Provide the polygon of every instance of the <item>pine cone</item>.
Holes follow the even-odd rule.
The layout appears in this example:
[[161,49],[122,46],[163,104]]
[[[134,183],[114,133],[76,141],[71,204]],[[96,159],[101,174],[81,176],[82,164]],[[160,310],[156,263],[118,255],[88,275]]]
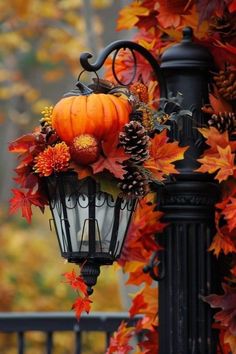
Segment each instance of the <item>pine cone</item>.
[[124,148],[126,153],[132,154],[131,155],[130,161],[134,163],[139,164],[148,159],[149,155],[148,147],[149,145],[149,137],[146,130],[140,122],[136,121],[131,121],[124,126],[124,131],[120,133],[119,140],[120,138],[120,143]]
[[125,174],[123,179],[118,185],[124,195],[132,197],[133,196],[137,197],[141,197],[143,196],[147,193],[148,189],[148,183],[146,178],[137,168],[133,167],[127,167],[127,173]]
[[236,32],[236,14],[234,13],[229,13],[229,11],[225,9],[223,16],[218,17],[214,17],[212,18],[212,22],[210,25],[210,31],[214,33],[218,33],[221,38],[224,42],[229,42],[233,39],[235,38]]
[[219,94],[224,98],[227,100],[235,100],[236,98],[236,74],[235,72],[231,72],[230,70],[226,68],[225,70],[221,70],[218,75],[214,76],[214,80],[218,89]]
[[236,118],[235,113],[231,112],[220,112],[217,114],[213,114],[208,122],[208,125],[217,128],[220,133],[222,133],[226,131],[228,131],[229,134],[233,133],[236,129]]

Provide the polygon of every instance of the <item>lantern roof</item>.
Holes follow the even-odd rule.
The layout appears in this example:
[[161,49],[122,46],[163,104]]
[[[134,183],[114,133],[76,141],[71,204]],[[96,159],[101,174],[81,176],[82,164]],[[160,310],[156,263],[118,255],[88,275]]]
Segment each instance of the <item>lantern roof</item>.
[[167,49],[163,54],[161,58],[161,69],[165,68],[172,69],[185,67],[198,68],[208,68],[212,66],[213,60],[211,55],[209,51],[205,48],[192,41],[193,37],[193,31],[191,27],[187,27],[183,29],[183,38],[181,42]]

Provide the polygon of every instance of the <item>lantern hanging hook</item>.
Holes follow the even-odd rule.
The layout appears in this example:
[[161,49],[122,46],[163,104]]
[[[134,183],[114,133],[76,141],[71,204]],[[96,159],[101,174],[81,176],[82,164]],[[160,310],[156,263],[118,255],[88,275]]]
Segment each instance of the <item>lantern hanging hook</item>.
[[[80,55],[80,63],[83,69],[89,72],[94,72],[99,70],[103,65],[108,56],[113,52],[115,52],[113,59],[112,65],[113,69],[113,74],[118,83],[121,83],[119,79],[117,81],[117,76],[114,69],[115,67],[115,61],[117,57],[118,51],[121,49],[128,49],[131,51],[134,61],[135,68],[137,64],[136,58],[134,54],[135,51],[139,53],[151,66],[159,84],[161,97],[166,97],[166,86],[164,78],[159,65],[156,59],[147,49],[135,42],[122,40],[117,41],[113,42],[103,49],[103,50],[100,54],[97,59],[93,64],[88,61],[94,56],[91,53],[85,52]],[[132,75],[135,77],[136,73]]]

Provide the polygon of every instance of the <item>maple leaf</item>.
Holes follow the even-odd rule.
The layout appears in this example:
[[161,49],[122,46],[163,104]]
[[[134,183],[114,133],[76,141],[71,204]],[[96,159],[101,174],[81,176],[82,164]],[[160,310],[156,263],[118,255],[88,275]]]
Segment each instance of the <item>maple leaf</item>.
[[135,2],[130,5],[127,6],[120,10],[119,15],[119,17],[117,23],[117,30],[130,29],[131,29],[136,25],[139,20],[139,16],[147,16],[149,15],[149,11],[150,10],[145,7],[140,6],[139,2]]
[[[146,260],[150,258],[152,252],[150,252],[158,249],[158,246],[156,242],[153,242],[153,238],[155,234],[162,231],[166,225],[159,221],[163,215],[163,213],[156,210],[155,211],[154,196],[155,195],[149,194],[149,196],[142,199],[139,203],[135,213],[134,217],[130,226],[126,240],[123,248],[121,256],[119,259],[119,264],[123,265],[129,261],[138,261],[143,262],[144,258]],[[152,239],[149,243],[150,237]]]
[[158,295],[158,291],[157,287],[152,287],[148,285],[145,285],[145,287],[136,293],[133,299],[132,304],[133,304],[130,310],[130,315],[132,312],[132,315],[138,314],[142,314],[144,315],[144,319],[140,322],[139,327],[141,329],[152,329],[154,325],[155,327],[157,324],[157,302],[156,300]]
[[158,353],[159,344],[159,340],[158,336],[157,327],[154,327],[154,329],[152,331],[150,330],[146,333],[143,341],[139,343],[139,345],[142,349],[142,352],[139,354],[149,354]]
[[229,199],[231,203],[229,203],[227,204],[222,212],[224,216],[227,221],[229,229],[229,231],[232,231],[236,226],[236,198],[229,198]]
[[200,133],[201,133],[206,140],[206,144],[210,146],[210,149],[206,150],[204,154],[205,155],[214,155],[218,156],[218,152],[217,147],[226,148],[229,144],[232,148],[232,151],[234,151],[234,143],[232,146],[230,141],[229,140],[229,136],[227,131],[223,133],[220,133],[215,127],[212,127],[208,128],[200,128],[198,129]]
[[[222,251],[226,256],[229,253],[235,252],[236,250],[232,235],[231,234],[228,229],[228,225],[224,225],[223,227],[220,227],[221,216],[221,212],[216,211],[215,216],[215,225],[217,232],[213,239],[213,240],[208,250],[213,252],[217,258]],[[219,207],[219,203],[218,202],[217,207]],[[224,204],[225,203],[223,203],[222,208]]]
[[102,145],[104,156],[101,155],[99,159],[94,163],[91,166],[95,174],[101,172],[105,170],[107,170],[113,174],[116,178],[123,179],[123,176],[126,171],[122,165],[122,163],[130,158],[129,154],[125,153],[123,147],[117,147],[117,139],[118,141],[117,135],[112,139],[111,137],[109,140],[105,141],[102,142]]
[[91,306],[92,301],[90,300],[88,296],[84,297],[85,298],[78,297],[72,306],[72,309],[75,310],[76,315],[77,319],[79,319],[81,315],[82,312],[84,311],[88,313],[90,312]]
[[[230,105],[230,103],[225,100],[220,96],[218,95],[210,94],[209,97],[210,102],[210,106],[212,109],[211,114],[217,114],[221,112],[232,112],[232,105]],[[204,112],[204,108],[203,106],[203,110]]]
[[129,310],[130,316],[132,317],[138,314],[143,314],[148,305],[144,300],[144,297],[142,293],[138,293],[133,299],[132,301],[132,305]]
[[236,335],[232,335],[232,334],[228,329],[226,332],[225,330],[224,339],[224,343],[228,344],[228,345],[230,349],[230,353],[229,350],[228,350],[227,354],[236,354]]
[[130,351],[134,348],[129,345],[129,342],[132,337],[134,333],[134,327],[128,327],[126,322],[122,321],[118,329],[113,335],[110,341],[110,345],[107,349],[106,354],[110,354],[114,353],[121,354],[128,354],[131,352]]
[[232,240],[229,236],[225,235],[224,236],[220,230],[220,234],[219,232],[215,235],[211,244],[208,250],[213,252],[216,257],[218,257],[221,252],[222,252],[226,255],[230,253],[235,252],[236,250],[235,246]]
[[9,210],[10,214],[16,213],[20,208],[22,211],[22,217],[25,217],[26,219],[29,223],[31,222],[32,210],[31,208],[32,204],[39,207],[43,209],[45,205],[47,202],[43,196],[39,193],[38,192],[34,193],[31,189],[26,192],[24,190],[12,189],[12,191],[14,195],[11,199],[10,202],[10,208]]
[[177,142],[168,143],[167,131],[163,130],[160,134],[158,134],[151,140],[150,153],[150,158],[144,163],[144,167],[152,172],[153,176],[158,180],[163,180],[166,175],[173,173],[178,173],[175,167],[172,163],[179,160],[183,159],[184,153],[188,147],[179,147]]
[[142,266],[143,267],[138,268],[134,271],[133,272],[129,272],[129,277],[126,283],[126,285],[138,285],[136,286],[143,284],[141,283],[145,283],[151,285],[152,283],[152,279],[149,274],[145,273],[143,270],[146,264],[147,263],[143,263]]
[[67,272],[63,274],[65,278],[67,283],[71,285],[72,288],[77,291],[81,291],[85,296],[87,293],[87,286],[84,281],[84,280],[81,276],[77,276],[74,269],[70,272]]
[[236,168],[234,165],[234,162],[235,154],[232,154],[230,145],[228,145],[224,148],[219,147],[221,146],[217,146],[217,151],[218,149],[219,156],[214,156],[206,155],[202,158],[198,159],[197,161],[201,163],[201,166],[195,171],[204,173],[206,172],[210,173],[214,173],[218,171],[215,177],[214,178],[218,180],[220,182],[227,179],[230,175],[233,175]]
[[230,286],[226,284],[222,284],[222,287],[224,291],[224,295],[219,295],[213,294],[205,297],[204,300],[208,303],[209,303],[212,308],[221,308],[221,311],[217,312],[214,316],[215,320],[220,323],[220,325],[228,329],[231,334],[231,335],[236,336],[236,287],[230,287]]
[[200,15],[199,21],[201,22],[204,20],[208,19],[212,16],[217,13],[217,14],[221,13],[221,15],[223,14],[224,6],[225,6],[224,1],[220,0],[198,0],[197,2],[197,6],[199,13],[199,17]]
[[9,144],[9,151],[15,153],[23,153],[27,152],[30,148],[31,147],[36,143],[34,134],[30,133],[31,134],[27,134],[20,137]]

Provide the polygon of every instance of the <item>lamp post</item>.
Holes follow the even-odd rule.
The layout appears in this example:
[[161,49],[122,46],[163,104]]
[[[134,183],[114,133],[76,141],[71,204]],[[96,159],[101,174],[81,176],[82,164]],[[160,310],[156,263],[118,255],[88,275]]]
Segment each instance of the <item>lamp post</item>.
[[[179,141],[180,145],[189,146],[185,159],[177,164],[180,174],[157,190],[159,209],[165,212],[164,221],[170,223],[159,240],[164,249],[161,255],[162,276],[159,282],[159,318],[160,354],[216,354],[216,338],[212,326],[212,316],[210,308],[202,301],[202,297],[212,292],[213,285],[218,282],[213,278],[213,260],[207,251],[214,232],[214,207],[218,194],[218,189],[209,176],[194,172],[198,165],[196,160],[204,150],[204,142],[196,129],[206,123],[206,119],[200,108],[208,101],[209,72],[213,61],[207,50],[192,41],[192,29],[186,28],[183,32],[183,39],[181,43],[170,48],[163,54],[160,66],[154,57],[144,47],[129,41],[116,41],[105,48],[95,63],[90,64],[91,54],[84,52],[81,56],[81,65],[86,71],[95,72],[101,68],[109,55],[115,51],[112,67],[115,78],[120,82],[115,73],[115,59],[118,51],[122,48],[129,48],[134,58],[134,77],[136,64],[135,51],[139,52],[150,64],[157,77],[160,87],[161,97],[166,98],[179,92],[183,95],[183,108],[192,112],[192,117],[183,117],[181,124],[171,124],[169,136]],[[91,287],[96,283],[100,265],[110,264],[119,256],[135,205],[135,200],[127,202],[119,197],[115,200],[109,195],[98,189],[95,181],[89,180],[84,184],[78,181],[71,173],[48,179],[48,194],[62,255],[71,262],[82,263],[87,260],[81,271],[92,293]]]

